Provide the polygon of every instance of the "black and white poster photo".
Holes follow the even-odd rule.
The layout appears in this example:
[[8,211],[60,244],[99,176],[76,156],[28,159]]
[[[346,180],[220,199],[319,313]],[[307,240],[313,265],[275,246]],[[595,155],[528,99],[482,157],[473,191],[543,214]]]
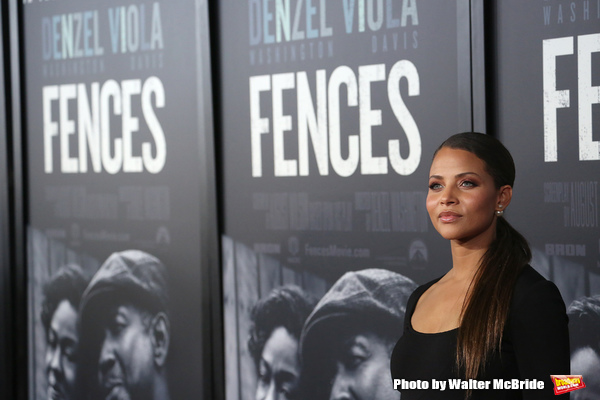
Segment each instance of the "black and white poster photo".
[[75,264],[68,264],[58,269],[44,287],[44,297],[41,317],[46,331],[46,368],[48,399],[121,399],[170,399],[167,372],[167,360],[169,352],[170,332],[168,274],[165,266],[155,257],[140,250],[127,250],[114,253],[104,262],[89,281],[82,269]]
[[[369,399],[398,400],[401,394],[393,389],[390,373],[390,358],[392,350],[402,332],[407,300],[417,286],[413,280],[393,271],[377,268],[367,268],[347,272],[330,283],[305,271],[298,273],[268,257],[258,256],[246,246],[224,237],[225,282],[237,281],[238,292],[225,291],[225,306],[237,320],[229,319],[225,326],[227,360],[237,356],[237,363],[244,367],[238,376],[236,365],[228,362],[226,372],[231,380],[239,378],[243,392],[230,394],[234,398],[263,400],[286,399]],[[236,271],[237,279],[230,279],[232,270]],[[237,325],[238,331],[231,329]]]

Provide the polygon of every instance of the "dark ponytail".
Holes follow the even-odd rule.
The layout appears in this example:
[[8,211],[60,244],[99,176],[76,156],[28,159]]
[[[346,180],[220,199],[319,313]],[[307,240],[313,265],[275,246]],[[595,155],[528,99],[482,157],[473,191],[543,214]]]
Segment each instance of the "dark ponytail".
[[458,332],[457,355],[457,363],[460,369],[465,372],[466,379],[476,379],[478,375],[483,369],[490,354],[500,349],[504,327],[506,322],[513,290],[516,280],[522,269],[531,260],[531,252],[525,238],[517,231],[502,217],[497,217],[496,238],[483,256],[478,269],[474,277],[468,295],[468,301],[463,309],[460,327]]
[[[457,363],[459,370],[464,371],[465,379],[476,379],[483,370],[490,354],[500,349],[503,332],[510,306],[513,289],[517,279],[524,266],[531,260],[531,251],[525,238],[502,217],[496,217],[496,237],[483,256],[469,288],[461,314],[461,321],[457,341]],[[438,150],[444,147],[469,151],[485,162],[486,170],[494,179],[496,188],[514,184],[515,172],[514,162],[508,150],[495,138],[482,134],[469,132],[455,135],[446,140]]]

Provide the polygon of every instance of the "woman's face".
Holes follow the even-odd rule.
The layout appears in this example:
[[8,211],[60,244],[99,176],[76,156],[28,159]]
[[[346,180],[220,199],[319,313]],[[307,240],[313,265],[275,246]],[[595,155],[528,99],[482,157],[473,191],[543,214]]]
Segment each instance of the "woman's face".
[[294,395],[298,382],[300,371],[298,356],[298,340],[291,335],[285,327],[278,327],[272,332],[270,337],[265,343],[258,366],[258,381],[255,400],[288,400]]
[[363,332],[359,333],[348,333],[342,337],[335,351],[335,374],[331,382],[330,400],[399,400],[400,394],[393,387],[389,365],[390,363],[391,344],[372,332]]
[[480,243],[485,246],[489,245],[494,238],[496,221],[495,211],[504,209],[509,204],[513,189],[507,185],[497,190],[492,176],[485,170],[485,162],[472,153],[464,150],[445,148],[439,150],[432,163],[430,171],[429,188],[426,202],[426,206],[433,225],[444,238],[462,243],[471,242]]
[[51,319],[47,338],[46,359],[46,372],[48,383],[48,398],[54,400],[58,399],[63,400],[73,399],[75,397],[75,390],[77,366],[76,361],[76,353],[79,341],[79,335],[77,329],[77,311],[68,300],[64,300],[59,303]]

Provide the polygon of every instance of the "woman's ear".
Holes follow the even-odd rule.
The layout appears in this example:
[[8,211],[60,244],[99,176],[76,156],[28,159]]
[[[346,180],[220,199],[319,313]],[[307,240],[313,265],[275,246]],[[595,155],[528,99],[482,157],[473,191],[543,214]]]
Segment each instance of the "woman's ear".
[[497,206],[496,210],[505,210],[510,203],[512,198],[512,186],[508,185],[503,185],[499,190],[499,192],[497,202]]

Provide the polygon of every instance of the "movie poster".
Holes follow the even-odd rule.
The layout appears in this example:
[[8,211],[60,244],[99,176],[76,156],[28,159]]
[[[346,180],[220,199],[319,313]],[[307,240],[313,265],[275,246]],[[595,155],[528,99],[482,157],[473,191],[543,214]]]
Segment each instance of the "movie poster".
[[206,268],[199,241],[207,228],[200,223],[205,191],[214,191],[201,185],[214,171],[206,161],[211,149],[203,147],[212,133],[210,82],[205,80],[208,52],[207,4],[203,1],[90,1],[59,0],[47,2],[27,1],[23,6],[24,21],[27,186],[28,197],[29,333],[30,399],[130,398],[159,399],[180,398],[201,399],[209,371],[205,371],[204,334],[201,301]]
[[[327,368],[344,349],[337,348],[348,340],[344,333],[327,329],[351,314],[380,339],[382,331],[395,332],[380,343],[387,346],[400,335],[406,299],[415,286],[441,275],[451,267],[449,246],[432,228],[425,206],[429,168],[434,150],[451,134],[472,129],[459,118],[472,110],[460,93],[470,93],[470,60],[468,27],[469,15],[468,2],[326,0],[250,1],[225,1],[218,4],[220,125],[223,237],[222,241],[223,267],[226,391],[227,400],[257,399],[272,389],[285,394],[310,389],[327,398],[338,376]],[[276,348],[288,355],[292,371],[275,390],[269,384],[277,379],[272,363]],[[388,360],[382,363],[380,388],[392,389]],[[304,382],[300,382],[296,352],[299,347],[306,371],[315,372]],[[364,388],[367,398],[386,398],[372,386]],[[369,315],[382,315],[381,320],[370,320]],[[286,320],[285,330],[280,329],[281,320]]]
[[534,253],[533,266],[558,286],[569,310],[571,339],[572,373],[583,375],[587,392],[600,393],[600,375],[582,366],[581,349],[591,347],[594,351],[589,361],[591,366],[599,354],[597,325],[600,321],[600,244],[598,182],[600,167],[600,2],[593,0],[577,1],[539,0],[535,1],[497,1],[492,12],[496,19],[492,45],[497,46],[495,97],[492,101],[495,108],[495,129],[515,158],[517,173],[513,201],[507,211],[507,217],[529,240]]

